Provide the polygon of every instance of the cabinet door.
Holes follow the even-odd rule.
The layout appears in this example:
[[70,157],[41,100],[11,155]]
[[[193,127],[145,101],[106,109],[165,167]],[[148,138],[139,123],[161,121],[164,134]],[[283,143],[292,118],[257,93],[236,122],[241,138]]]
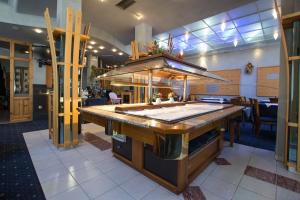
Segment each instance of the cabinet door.
[[10,81],[10,108],[11,112],[10,120],[13,122],[27,121],[32,120],[32,80],[33,76],[31,46],[27,45],[19,44],[12,43],[12,48],[11,52],[12,56],[10,70],[11,68]]

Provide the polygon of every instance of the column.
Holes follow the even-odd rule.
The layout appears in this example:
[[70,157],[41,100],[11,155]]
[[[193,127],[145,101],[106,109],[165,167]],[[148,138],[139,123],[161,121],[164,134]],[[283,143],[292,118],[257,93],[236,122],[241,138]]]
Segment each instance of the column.
[[135,39],[139,44],[139,51],[146,51],[146,50],[145,46],[150,42],[152,41],[152,26],[149,25],[145,23],[142,23],[135,26]]

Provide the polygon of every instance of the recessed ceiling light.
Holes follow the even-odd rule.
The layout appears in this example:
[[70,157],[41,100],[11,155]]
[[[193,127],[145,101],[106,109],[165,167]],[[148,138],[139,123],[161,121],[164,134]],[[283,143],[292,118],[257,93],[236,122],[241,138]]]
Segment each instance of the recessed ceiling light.
[[95,45],[97,43],[94,41],[90,41],[90,44]]
[[103,3],[104,2],[106,1],[104,0],[99,0],[99,2]]
[[180,50],[180,54],[182,57],[184,53],[183,50]]
[[137,20],[139,20],[143,19],[144,15],[143,17],[143,14],[139,13],[135,13],[134,15]]
[[123,55],[123,52],[121,52],[117,53],[121,56]]
[[46,51],[49,55],[50,53],[50,49],[48,48],[47,47]]
[[189,31],[185,32],[185,40],[188,41],[189,37],[189,32],[187,32]]
[[276,18],[277,20],[277,13],[275,9],[273,9],[273,13],[272,14],[275,20]]
[[238,45],[238,40],[235,39],[233,43],[235,47]]
[[86,47],[89,49],[93,49],[93,46],[90,45]]
[[279,36],[277,31],[275,32],[274,32],[273,36],[276,41],[278,37]]
[[98,50],[93,50],[94,53],[98,53]]
[[224,21],[221,25],[221,29],[223,33],[224,32],[226,27],[226,23]]
[[103,50],[105,47],[103,46],[99,46],[99,49]]
[[29,51],[26,50],[24,53],[27,54],[29,54]]
[[118,50],[114,48],[113,47],[112,51],[115,52]]
[[43,32],[43,30],[38,28],[35,28],[34,31],[39,34]]

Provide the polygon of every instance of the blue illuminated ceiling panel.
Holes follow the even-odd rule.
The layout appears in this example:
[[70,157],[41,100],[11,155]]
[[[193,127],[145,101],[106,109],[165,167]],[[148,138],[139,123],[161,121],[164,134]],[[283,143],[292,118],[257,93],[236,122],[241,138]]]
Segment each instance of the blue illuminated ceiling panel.
[[165,33],[158,34],[153,38],[159,41],[159,45],[165,48],[167,47],[169,33],[173,36],[174,52],[184,51],[185,54],[201,54],[212,51],[221,49],[234,50],[235,46],[241,46],[252,45],[256,43],[269,42],[273,42],[277,39],[276,34],[278,35],[278,21],[274,15],[276,14],[272,0],[261,0],[248,4],[235,9],[224,12],[217,15],[188,24],[169,31]]

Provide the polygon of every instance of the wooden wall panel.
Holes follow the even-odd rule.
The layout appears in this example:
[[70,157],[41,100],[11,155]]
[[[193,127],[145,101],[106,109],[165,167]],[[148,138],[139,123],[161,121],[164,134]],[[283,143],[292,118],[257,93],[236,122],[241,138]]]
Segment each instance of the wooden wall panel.
[[266,97],[278,97],[279,85],[279,70],[280,70],[278,66],[274,66],[270,67],[261,67],[257,68],[257,96]]
[[52,89],[53,87],[53,70],[52,66],[46,66],[46,85],[48,89]]
[[231,70],[209,71],[212,73],[220,76],[230,81],[228,82],[224,82],[216,80],[205,78],[203,78],[199,80],[195,80],[191,81],[191,87],[190,85],[191,91],[189,92],[193,95],[197,94],[200,95],[209,95],[230,96],[239,96],[240,94],[240,83],[241,69],[229,69]]

